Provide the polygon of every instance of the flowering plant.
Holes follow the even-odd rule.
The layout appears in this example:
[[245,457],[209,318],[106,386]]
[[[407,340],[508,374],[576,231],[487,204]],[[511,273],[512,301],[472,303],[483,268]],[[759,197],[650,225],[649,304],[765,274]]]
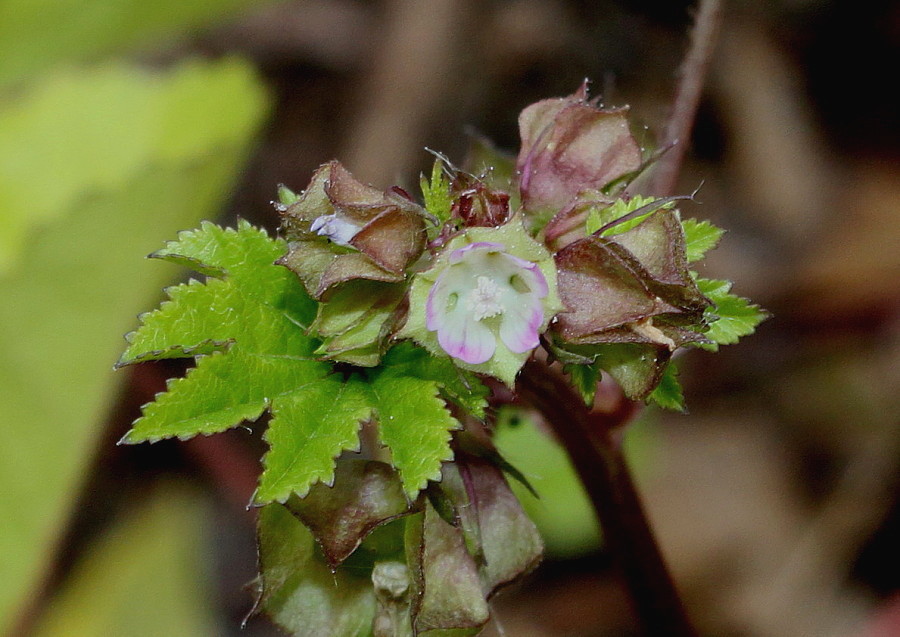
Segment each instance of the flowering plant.
[[[397,186],[383,191],[359,182],[336,160],[321,166],[303,193],[279,189],[282,240],[242,222],[236,231],[209,225],[184,234],[152,256],[190,265],[208,278],[169,289],[170,301],[143,317],[119,364],[174,357],[196,357],[196,366],[149,405],[122,442],[132,443],[221,431],[270,412],[262,474],[252,504],[260,508],[258,606],[292,634],[313,636],[441,634],[472,635],[489,621],[488,597],[535,566],[541,555],[541,539],[505,479],[527,480],[498,453],[491,440],[493,407],[511,397],[501,382],[550,420],[584,476],[617,455],[610,445],[598,456],[583,455],[609,441],[594,423],[594,393],[603,374],[618,382],[625,399],[681,409],[682,399],[670,358],[681,347],[715,348],[752,332],[764,313],[730,292],[728,283],[702,279],[688,267],[716,244],[722,232],[708,223],[682,219],[675,205],[682,197],[649,198],[628,194],[634,178],[650,165],[630,132],[625,109],[602,109],[588,99],[585,85],[573,95],[528,106],[519,118],[522,144],[516,163],[498,153],[459,168],[439,156],[429,179],[422,178],[423,204]],[[608,470],[621,490],[623,469]],[[610,543],[623,536],[607,528]]]

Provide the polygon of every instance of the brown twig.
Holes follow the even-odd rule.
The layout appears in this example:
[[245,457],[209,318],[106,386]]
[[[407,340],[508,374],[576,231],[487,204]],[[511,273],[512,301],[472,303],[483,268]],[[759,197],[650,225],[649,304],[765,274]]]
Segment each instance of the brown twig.
[[714,49],[722,15],[721,0],[700,0],[694,27],[692,31],[690,48],[681,66],[670,115],[658,147],[670,149],[657,161],[644,194],[663,196],[671,194],[674,190],[689,140],[706,75]]
[[621,571],[628,589],[638,622],[643,634],[676,637],[692,637],[697,634],[689,620],[653,535],[616,436],[621,427],[629,421],[635,412],[635,404],[623,399],[619,407],[611,412],[592,411],[586,407],[578,394],[554,368],[534,360],[526,364],[517,386],[520,396],[532,406],[539,410],[564,445],[587,491],[604,532],[604,540]]

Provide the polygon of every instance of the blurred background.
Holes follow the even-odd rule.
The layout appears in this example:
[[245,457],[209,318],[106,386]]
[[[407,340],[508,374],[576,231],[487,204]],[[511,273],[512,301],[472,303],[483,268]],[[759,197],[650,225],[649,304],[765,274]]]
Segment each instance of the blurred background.
[[[239,627],[252,602],[246,586],[256,574],[252,513],[245,511],[264,449],[257,426],[198,440],[115,447],[140,408],[185,366],[171,361],[112,373],[125,334],[186,272],[142,257],[202,218],[232,223],[237,215],[274,229],[273,199],[278,182],[302,190],[317,165],[338,157],[364,182],[414,187],[434,148],[461,162],[473,131],[515,152],[518,111],[537,99],[570,94],[587,76],[606,105],[631,105],[638,136],[650,142],[663,126],[690,25],[691,3],[624,0],[292,0],[0,0],[0,491],[0,636],[278,635],[262,617]],[[886,0],[730,0],[679,191],[702,189],[683,214],[712,220],[730,231],[704,267],[703,275],[734,279],[736,290],[774,313],[755,335],[718,353],[691,352],[680,361],[690,416],[646,411],[627,433],[627,446],[652,520],[691,615],[706,636],[900,636],[900,506],[900,175],[896,101],[888,96],[898,64],[900,5]],[[629,635],[633,623],[590,511],[563,455],[520,414],[508,412],[501,446],[543,495],[525,502],[546,535],[549,559],[523,584],[498,596],[486,636],[577,637]]]

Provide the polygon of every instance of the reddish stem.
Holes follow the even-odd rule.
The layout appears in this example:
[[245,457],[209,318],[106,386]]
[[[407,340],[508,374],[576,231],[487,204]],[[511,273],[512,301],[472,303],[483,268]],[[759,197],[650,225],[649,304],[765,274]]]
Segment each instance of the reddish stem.
[[658,196],[668,196],[674,191],[682,162],[688,146],[707,71],[713,54],[722,16],[721,0],[700,0],[694,27],[692,31],[690,48],[681,66],[670,115],[662,137],[659,141],[659,148],[668,148],[653,168],[649,183],[643,194]]
[[521,397],[541,412],[565,447],[588,493],[603,530],[605,543],[621,571],[643,634],[676,637],[695,637],[697,633],[689,620],[654,537],[615,434],[635,413],[635,404],[623,399],[620,407],[609,413],[592,411],[585,406],[580,396],[556,370],[536,360],[527,363],[519,379],[518,388]]

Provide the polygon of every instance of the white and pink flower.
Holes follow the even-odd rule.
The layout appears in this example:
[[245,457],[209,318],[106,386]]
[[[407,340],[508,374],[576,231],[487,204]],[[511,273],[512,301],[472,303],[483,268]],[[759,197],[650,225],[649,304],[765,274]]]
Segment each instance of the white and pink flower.
[[536,263],[508,254],[503,244],[491,242],[475,242],[452,251],[449,257],[449,266],[440,274],[429,292],[426,307],[426,325],[429,330],[437,332],[439,345],[451,356],[471,364],[479,364],[488,361],[496,350],[498,337],[510,351],[519,354],[533,350],[539,343],[539,330],[544,321],[544,311],[541,300],[547,296],[548,290],[546,279]]
[[412,280],[406,325],[398,332],[397,338],[411,338],[435,355],[451,357],[455,365],[464,369],[493,376],[512,386],[519,370],[540,342],[540,337],[556,314],[563,309],[557,293],[556,266],[553,256],[524,229],[521,216],[515,216],[506,223],[492,227],[473,226],[464,229],[449,240],[428,269],[417,273]]

